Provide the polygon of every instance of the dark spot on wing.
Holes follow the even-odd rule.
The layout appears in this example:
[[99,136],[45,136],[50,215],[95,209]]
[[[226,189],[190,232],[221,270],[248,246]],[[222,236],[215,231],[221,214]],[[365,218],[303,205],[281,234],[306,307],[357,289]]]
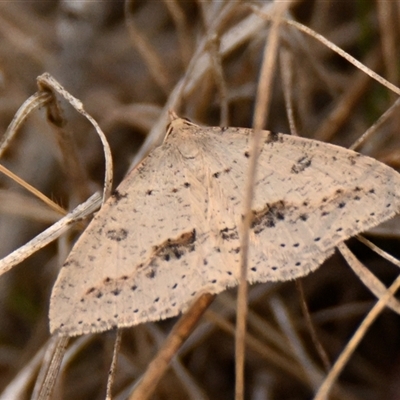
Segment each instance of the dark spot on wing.
[[122,193],[121,193],[118,189],[114,190],[111,196],[117,201],[119,201],[123,198],[126,198],[128,196],[127,193]]
[[311,157],[310,157],[306,155],[298,159],[296,163],[292,165],[291,172],[297,174],[302,172],[310,166],[312,161]]
[[154,246],[153,249],[154,253],[149,263],[149,264],[154,263],[157,258],[161,258],[166,261],[169,261],[174,258],[176,259],[180,259],[188,253],[195,251],[196,231],[194,228],[192,231],[186,232],[182,234],[177,238],[170,238],[163,242],[162,244]]
[[300,218],[302,221],[307,221],[308,217],[308,215],[306,214],[302,214],[301,213]]
[[106,235],[107,238],[118,242],[124,240],[125,240],[128,235],[128,231],[122,228],[118,229],[107,230]]
[[271,143],[279,141],[282,141],[282,134],[280,134],[276,132],[272,131],[270,131],[268,136],[266,140],[265,139],[265,143]]
[[150,271],[146,273],[146,277],[150,279],[154,278],[156,276],[156,272],[155,269],[151,269]]
[[63,267],[67,267],[73,264],[77,266],[79,266],[79,264],[76,260],[72,259],[68,259],[63,265]]
[[282,200],[274,203],[268,204],[262,209],[258,211],[253,211],[253,218],[251,226],[255,234],[259,234],[266,228],[270,228],[275,227],[275,224],[279,221],[284,220],[285,216],[285,204]]
[[350,162],[351,165],[355,165],[356,163],[356,157],[354,156],[349,156],[349,158],[348,158]]
[[236,227],[231,228],[225,227],[224,229],[220,230],[220,236],[225,240],[237,240],[238,238],[238,233]]
[[247,151],[245,151],[244,154],[245,157],[248,158],[250,157],[250,153]]
[[151,195],[153,191],[154,190],[147,190],[146,193],[146,195]]

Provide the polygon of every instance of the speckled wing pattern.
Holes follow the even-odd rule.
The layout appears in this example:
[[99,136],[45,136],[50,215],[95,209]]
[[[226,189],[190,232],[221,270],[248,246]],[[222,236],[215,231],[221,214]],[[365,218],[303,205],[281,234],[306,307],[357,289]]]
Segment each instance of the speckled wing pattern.
[[[240,252],[240,236],[252,130],[240,128],[204,128],[178,118],[171,122],[170,131],[163,145],[154,150],[138,167],[129,174],[102,208],[76,243],[60,272],[52,293],[50,309],[50,331],[72,336],[172,317],[186,310],[196,297],[205,292],[217,293],[238,283]],[[249,282],[283,281],[303,276],[314,270],[331,254],[338,243],[395,215],[400,209],[400,174],[376,160],[343,148],[313,140],[263,131],[252,210],[253,218],[250,234]]]

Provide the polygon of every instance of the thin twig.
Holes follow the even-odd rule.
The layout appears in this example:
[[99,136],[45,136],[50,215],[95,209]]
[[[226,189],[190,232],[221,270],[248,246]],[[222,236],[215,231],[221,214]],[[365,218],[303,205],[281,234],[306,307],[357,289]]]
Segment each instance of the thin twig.
[[157,384],[164,374],[168,367],[172,359],[192,331],[202,315],[214,299],[215,295],[207,294],[202,295],[179,320],[175,325],[160,350],[148,366],[146,371],[139,381],[128,400],[145,400],[149,398],[156,389]]
[[47,372],[40,391],[38,396],[38,400],[49,400],[51,397],[57,378],[66,349],[69,341],[69,337],[63,336],[57,336],[56,339],[57,343]]
[[[344,243],[340,243],[337,247],[340,252],[345,259],[349,266],[351,267],[358,277],[371,292],[378,298],[382,297],[386,292],[387,288],[371,271],[362,264],[348,248]],[[390,298],[388,302],[387,307],[396,313],[400,315],[400,302],[395,298]],[[399,263],[396,259],[398,266]]]
[[166,93],[170,93],[170,84],[171,80],[168,75],[165,67],[157,52],[153,47],[150,41],[148,41],[146,37],[139,29],[134,22],[130,10],[130,6],[133,1],[125,0],[125,6],[124,8],[126,24],[131,38],[131,42],[147,65],[149,72],[159,87]]
[[42,248],[56,239],[69,229],[73,223],[81,220],[95,211],[99,207],[101,199],[100,194],[96,193],[88,199],[88,200],[77,207],[71,212],[44,231],[27,243],[0,260],[0,276]]
[[113,178],[113,167],[111,150],[105,135],[95,119],[85,111],[82,102],[73,96],[57,81],[48,73],[44,73],[37,78],[37,83],[40,90],[49,92],[55,91],[59,94],[67,101],[68,101],[73,108],[87,119],[88,119],[95,129],[102,143],[105,159],[105,172],[103,194],[103,203],[107,200],[111,193]]
[[106,394],[106,400],[111,400],[112,398],[112,386],[115,379],[116,369],[117,364],[118,356],[120,350],[122,335],[122,331],[121,329],[117,329],[116,334],[116,336],[114,344],[112,362],[110,368],[110,370],[108,376]]
[[[324,37],[323,35],[319,34],[310,28],[304,25],[293,20],[282,19],[282,23],[292,26],[296,28],[300,31],[310,36],[319,41],[323,44],[342,57],[376,81],[398,95],[400,95],[400,88],[390,82],[366,66],[361,62],[356,59],[339,47]],[[271,20],[272,16],[261,11],[256,7],[251,7],[254,12],[263,17]]]
[[367,331],[386,306],[400,286],[400,275],[396,279],[386,292],[374,306],[363,320],[358,328],[340,355],[314,397],[314,400],[327,400],[330,391],[334,383],[340,374],[358,345],[365,336]]
[[61,215],[65,215],[68,213],[64,209],[50,199],[41,192],[21,178],[12,172],[4,166],[0,164],[0,172],[7,176],[38,198],[52,209]]
[[0,140],[0,159],[8,147],[8,146],[18,131],[21,125],[32,111],[48,103],[53,97],[50,93],[41,91],[36,93],[31,96],[23,103],[15,114],[13,118],[6,131]]
[[247,309],[247,294],[248,288],[247,277],[250,230],[252,219],[251,207],[253,198],[256,175],[256,169],[261,137],[260,133],[264,126],[267,119],[270,101],[272,93],[272,79],[274,75],[275,67],[275,61],[278,47],[279,37],[279,25],[280,17],[290,4],[290,1],[281,3],[275,2],[276,8],[275,14],[277,18],[273,20],[271,28],[264,52],[264,57],[260,75],[260,82],[258,87],[255,112],[254,117],[254,135],[252,139],[250,157],[246,195],[244,203],[244,219],[242,228],[240,269],[238,294],[237,315],[237,328],[235,340],[235,358],[236,370],[235,393],[235,400],[241,400],[244,398],[244,374],[245,352],[245,344]]
[[305,299],[304,291],[303,286],[301,279],[296,279],[296,286],[297,290],[298,290],[303,317],[305,318],[306,325],[311,336],[312,341],[316,349],[326,371],[330,370],[331,364],[327,354],[319,339],[312,320],[307,303]]

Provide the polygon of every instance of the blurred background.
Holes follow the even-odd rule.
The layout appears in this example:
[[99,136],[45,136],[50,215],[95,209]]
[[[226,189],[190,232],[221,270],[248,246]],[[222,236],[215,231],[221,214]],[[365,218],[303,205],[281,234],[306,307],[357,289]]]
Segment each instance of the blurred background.
[[[117,185],[133,163],[163,138],[169,108],[199,124],[251,127],[261,62],[271,22],[255,13],[250,4],[268,15],[275,5],[266,1],[108,1],[97,2],[71,1],[0,2],[0,135],[4,134],[18,108],[37,91],[36,76],[49,71],[73,96],[78,97],[106,134],[112,148]],[[285,24],[281,28],[270,115],[266,129],[290,134],[288,114],[292,116],[298,134],[348,147],[390,108],[387,119],[359,150],[395,168],[399,167],[399,113],[393,107],[396,96],[318,41]],[[305,371],[316,371],[322,378],[326,373],[302,314],[295,282],[254,285],[249,293],[249,340],[246,369],[246,399],[311,399],[315,389]],[[43,354],[49,340],[48,312],[51,289],[59,269],[80,231],[76,230],[36,253],[0,279],[0,399],[30,399]],[[82,173],[78,176],[68,169],[60,139],[46,120],[45,110],[34,111],[27,119],[0,162],[68,210],[102,187],[104,160],[101,144],[92,127],[65,102],[60,102],[69,132],[75,144]],[[285,17],[308,26],[396,85],[399,81],[399,33],[400,1],[292,1]],[[153,399],[233,399],[234,386],[234,353],[235,289],[218,296],[161,382]],[[332,364],[376,300],[337,253],[316,272],[302,279],[305,295],[320,342]],[[385,309],[369,331],[338,381],[336,398],[400,400],[400,319],[396,313]],[[104,399],[115,331],[72,339],[53,399]],[[4,257],[55,222],[59,217],[7,177],[0,176],[0,257]],[[176,320],[171,320],[124,329],[113,393],[116,399],[125,399]],[[388,286],[398,274],[396,268],[353,239],[348,243],[356,255]],[[399,223],[396,219],[369,232],[369,239],[398,258]],[[308,356],[299,360],[300,350]]]

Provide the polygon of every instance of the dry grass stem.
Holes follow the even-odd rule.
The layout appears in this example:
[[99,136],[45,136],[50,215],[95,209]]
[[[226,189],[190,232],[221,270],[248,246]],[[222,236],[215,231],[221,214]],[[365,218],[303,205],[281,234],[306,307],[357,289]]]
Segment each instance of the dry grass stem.
[[[364,266],[354,255],[348,248],[344,243],[340,245],[339,244],[338,248],[340,252],[346,260],[349,265],[360,279],[378,299],[385,295],[387,289],[383,283],[371,273],[371,271]],[[390,298],[388,301],[387,306],[395,312],[399,314],[400,312],[400,303],[394,298]]]
[[243,206],[243,215],[245,216],[242,228],[240,262],[240,275],[238,292],[237,315],[235,343],[235,399],[240,400],[244,399],[244,389],[245,343],[246,330],[248,285],[247,280],[250,228],[253,216],[251,209],[253,198],[256,175],[257,158],[260,150],[261,132],[268,118],[269,108],[272,92],[272,80],[275,70],[275,62],[278,49],[279,37],[279,19],[291,2],[283,3],[275,2],[276,8],[274,14],[277,18],[272,20],[272,24],[270,32],[265,48],[263,61],[260,74],[260,79],[257,92],[256,102],[253,126],[254,126],[254,134],[252,138],[246,195]]
[[[0,285],[0,400],[19,399],[101,400],[105,396],[119,400],[129,398],[179,399],[184,398],[231,400],[235,395],[235,311],[239,308],[237,339],[238,351],[236,398],[310,399],[320,387],[316,398],[335,400],[396,399],[398,395],[400,344],[400,306],[396,290],[400,265],[399,216],[357,238],[349,240],[315,272],[301,279],[303,300],[299,301],[294,282],[273,282],[241,287],[238,303],[235,289],[220,293],[195,330],[191,330],[201,311],[185,316],[191,328],[171,319],[126,329],[116,342],[114,332],[82,336],[68,341],[49,334],[48,314],[50,294],[59,270],[88,220],[112,192],[112,151],[117,185],[129,170],[164,139],[170,110],[202,126],[223,125],[260,128],[321,140],[360,151],[396,169],[400,169],[400,145],[398,107],[400,2],[254,1],[182,1],[136,2],[128,0],[121,2],[0,2],[0,159],[0,256]],[[231,196],[246,196],[248,212],[257,167],[262,174],[266,165],[256,165],[257,152],[253,150],[249,189]],[[131,226],[137,244],[143,238],[142,226]],[[324,380],[330,359],[337,361]],[[286,11],[279,18],[276,13],[280,5]],[[119,268],[118,261],[109,265],[110,270]],[[246,380],[242,379],[245,354]]]
[[0,275],[1,275],[8,271],[21,262],[59,237],[65,232],[75,223],[90,215],[99,207],[101,199],[99,194],[95,193],[85,202],[76,207],[73,211],[69,213],[47,229],[38,235],[36,237],[2,259],[0,261]]
[[156,386],[168,367],[172,359],[194,328],[205,311],[213,301],[215,296],[208,294],[203,294],[196,300],[190,308],[179,320],[174,326],[168,337],[164,342],[162,347],[158,352],[149,365],[146,371],[134,389],[128,400],[144,400],[149,398],[155,390]]
[[329,371],[331,364],[327,354],[321,342],[318,337],[314,324],[312,320],[304,294],[304,290],[303,285],[301,280],[296,280],[296,287],[299,293],[299,299],[306,325],[311,337],[314,346],[317,351],[320,358],[323,364],[325,371]]
[[54,388],[55,387],[58,375],[67,347],[69,341],[69,337],[55,337],[53,345],[49,348],[52,350],[51,359],[50,363],[47,365],[48,369],[44,375],[44,379],[42,384],[40,385],[40,389],[38,393],[37,400],[47,400],[51,399]]
[[391,286],[387,289],[385,294],[381,297],[368,314],[363,320],[358,328],[338,358],[316,394],[313,400],[326,400],[333,385],[341,372],[346,365],[348,361],[362,339],[364,338],[367,331],[379,315],[388,304],[389,301],[395,293],[400,288],[400,276],[398,276]]
[[31,193],[52,209],[61,215],[66,215],[67,212],[61,207],[31,185],[18,176],[13,173],[1,164],[0,167],[0,172],[14,181]]
[[105,398],[106,400],[110,400],[113,398],[112,393],[112,389],[113,383],[115,379],[117,365],[118,355],[120,351],[122,335],[122,331],[121,329],[117,329],[113,351],[112,363],[111,364],[107,382],[106,396]]

